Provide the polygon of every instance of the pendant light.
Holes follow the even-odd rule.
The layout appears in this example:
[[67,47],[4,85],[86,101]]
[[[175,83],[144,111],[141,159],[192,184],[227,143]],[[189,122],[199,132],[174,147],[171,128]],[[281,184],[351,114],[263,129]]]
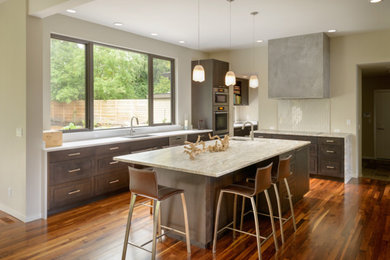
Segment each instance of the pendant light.
[[[253,23],[252,46],[252,57],[253,61],[252,66],[252,71],[256,70],[255,69],[255,16],[259,13],[256,11],[250,13],[253,17]],[[256,88],[260,85],[259,84],[258,76],[254,73],[250,76],[249,81],[249,86],[252,88]]]
[[[205,71],[202,65],[200,65],[200,60],[198,60],[198,64],[194,67],[193,72],[193,76],[192,74],[193,81],[197,82],[201,82],[205,81]],[[200,0],[198,0],[198,14],[197,12],[198,20],[198,39],[197,46],[199,51],[200,47]]]
[[[232,86],[236,84],[236,77],[234,72],[231,69],[226,73],[225,78],[225,85],[228,86]],[[235,1],[233,0],[227,0],[229,3],[229,49],[231,49],[231,2]],[[230,63],[229,66],[230,67]]]

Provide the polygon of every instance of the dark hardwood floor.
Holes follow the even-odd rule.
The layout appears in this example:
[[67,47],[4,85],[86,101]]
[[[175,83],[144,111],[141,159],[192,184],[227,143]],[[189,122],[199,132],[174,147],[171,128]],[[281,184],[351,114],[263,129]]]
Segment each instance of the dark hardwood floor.
[[[311,190],[295,207],[298,231],[294,234],[291,222],[285,226],[286,241],[276,254],[272,239],[262,246],[263,259],[390,259],[390,182],[366,179],[360,179],[347,184],[330,180],[311,179]],[[129,194],[125,193],[50,217],[46,220],[40,220],[25,224],[5,214],[0,212],[0,259],[120,259],[128,210]],[[193,246],[191,259],[257,259],[255,238],[240,234],[234,242],[230,232],[218,240],[217,254],[213,257],[210,249],[205,250]],[[141,242],[150,239],[152,226],[148,207],[136,207],[131,237],[134,242]],[[166,237],[158,246],[159,259],[187,259],[185,243]],[[127,259],[149,259],[150,255],[146,252],[129,246]],[[269,220],[261,217],[261,233],[266,234],[270,229]],[[246,218],[245,229],[253,232],[253,220],[249,214]]]

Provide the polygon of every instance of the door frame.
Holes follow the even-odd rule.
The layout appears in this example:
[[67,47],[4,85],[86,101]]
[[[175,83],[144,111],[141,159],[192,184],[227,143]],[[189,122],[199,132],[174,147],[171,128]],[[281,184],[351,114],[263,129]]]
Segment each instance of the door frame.
[[376,160],[378,159],[377,154],[377,142],[376,142],[377,137],[377,133],[376,120],[377,122],[376,103],[377,103],[376,96],[377,93],[390,93],[390,89],[378,89],[374,90],[374,103],[373,101],[374,109],[374,120],[373,124],[374,136],[374,156]]

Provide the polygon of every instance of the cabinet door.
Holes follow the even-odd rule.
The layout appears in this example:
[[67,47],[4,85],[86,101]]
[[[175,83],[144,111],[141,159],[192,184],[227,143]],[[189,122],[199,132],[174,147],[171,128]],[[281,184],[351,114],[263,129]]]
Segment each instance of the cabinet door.
[[214,86],[216,87],[225,86],[225,76],[229,69],[229,64],[226,62],[215,60],[213,62],[213,85]]
[[49,189],[49,208],[50,210],[74,204],[81,201],[86,200],[93,196],[92,187],[92,182],[90,178],[89,179],[85,179],[78,181],[65,183],[60,185],[52,186]]
[[114,192],[125,188],[129,186],[129,175],[127,170],[125,171],[110,173],[102,174],[104,175],[95,176],[95,195],[101,195],[107,193]]
[[200,136],[200,140],[203,141],[208,141],[209,139],[209,133],[211,134],[211,132],[206,132],[206,133],[193,134],[189,134],[187,137],[187,141],[190,142],[196,142],[198,137],[199,136]]
[[53,185],[67,182],[74,181],[85,178],[89,178],[89,176],[93,175],[95,170],[94,169],[94,163],[93,158],[86,158],[84,159],[79,159],[62,162],[51,163],[49,170],[49,185]]

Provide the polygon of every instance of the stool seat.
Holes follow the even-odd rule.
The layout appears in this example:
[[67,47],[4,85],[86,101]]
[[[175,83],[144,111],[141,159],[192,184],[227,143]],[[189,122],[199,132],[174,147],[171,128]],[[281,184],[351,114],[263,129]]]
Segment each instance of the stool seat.
[[162,185],[158,185],[158,197],[154,199],[156,199],[160,201],[162,201],[172,196],[179,194],[184,193],[184,190],[180,189],[170,188],[172,187],[167,187]]
[[237,194],[237,195],[249,197],[253,195],[254,191],[254,187],[255,186],[251,187],[248,185],[234,184],[230,184],[232,185],[225,186],[225,187],[221,189],[221,191],[231,193]]

